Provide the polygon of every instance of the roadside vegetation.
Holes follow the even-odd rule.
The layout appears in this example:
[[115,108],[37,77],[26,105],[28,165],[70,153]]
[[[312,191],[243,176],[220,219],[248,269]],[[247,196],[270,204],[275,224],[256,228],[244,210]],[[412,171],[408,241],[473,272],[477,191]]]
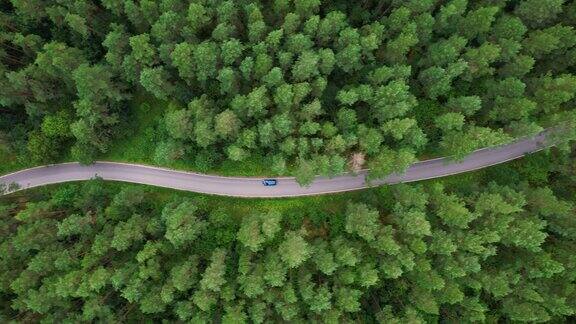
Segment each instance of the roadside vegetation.
[[195,159],[193,155],[187,155],[179,159],[158,163],[157,150],[158,144],[166,130],[163,120],[164,114],[183,109],[177,102],[173,102],[157,99],[152,96],[139,92],[131,102],[127,112],[130,116],[128,123],[122,130],[122,134],[111,143],[109,150],[97,158],[103,160],[121,162],[129,162],[163,166],[183,170],[234,176],[260,176],[273,174],[270,165],[271,161],[267,158],[262,156],[253,156],[241,161],[224,160],[220,164],[204,163],[199,159]]

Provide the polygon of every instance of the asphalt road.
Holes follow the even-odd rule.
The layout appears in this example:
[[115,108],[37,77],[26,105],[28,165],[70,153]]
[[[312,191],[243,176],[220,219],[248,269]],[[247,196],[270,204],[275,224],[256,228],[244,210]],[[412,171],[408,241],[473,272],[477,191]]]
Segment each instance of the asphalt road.
[[135,183],[217,195],[244,197],[287,197],[313,195],[357,190],[377,185],[410,182],[447,176],[474,170],[506,162],[543,149],[548,145],[545,143],[546,133],[544,132],[534,137],[522,139],[503,146],[483,149],[476,151],[460,162],[454,162],[444,158],[423,161],[415,163],[403,174],[394,174],[382,179],[367,184],[365,180],[366,170],[355,175],[349,174],[331,178],[319,177],[308,187],[300,187],[292,177],[279,177],[277,186],[266,187],[261,184],[262,177],[226,177],[200,174],[139,165],[109,162],[97,162],[86,167],[77,163],[66,163],[27,169],[0,177],[0,184],[18,183],[20,190],[51,184],[84,180],[99,177],[108,180]]

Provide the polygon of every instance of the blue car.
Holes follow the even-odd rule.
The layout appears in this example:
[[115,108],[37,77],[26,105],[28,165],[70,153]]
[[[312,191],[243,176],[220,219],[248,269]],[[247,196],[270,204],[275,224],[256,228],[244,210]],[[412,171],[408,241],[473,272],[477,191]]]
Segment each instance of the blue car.
[[273,186],[277,185],[277,180],[275,179],[265,179],[261,181],[264,186]]

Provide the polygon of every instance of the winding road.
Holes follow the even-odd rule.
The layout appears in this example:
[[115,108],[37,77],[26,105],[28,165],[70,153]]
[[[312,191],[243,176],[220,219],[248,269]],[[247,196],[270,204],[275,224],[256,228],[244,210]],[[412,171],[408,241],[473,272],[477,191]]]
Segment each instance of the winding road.
[[50,165],[27,169],[6,175],[0,177],[0,185],[18,184],[19,188],[14,191],[52,184],[75,181],[87,180],[98,177],[108,180],[142,184],[216,195],[259,198],[306,196],[357,190],[379,185],[410,182],[447,176],[479,169],[506,162],[543,149],[550,145],[546,142],[547,130],[533,137],[520,139],[505,145],[477,150],[461,161],[456,162],[443,158],[421,161],[411,165],[404,174],[393,174],[383,179],[372,181],[368,184],[365,180],[367,169],[356,174],[347,174],[331,178],[319,177],[308,187],[300,187],[293,177],[280,177],[276,186],[266,187],[261,184],[262,177],[228,177],[200,174],[142,165],[110,162],[99,162],[86,166],[75,162]]

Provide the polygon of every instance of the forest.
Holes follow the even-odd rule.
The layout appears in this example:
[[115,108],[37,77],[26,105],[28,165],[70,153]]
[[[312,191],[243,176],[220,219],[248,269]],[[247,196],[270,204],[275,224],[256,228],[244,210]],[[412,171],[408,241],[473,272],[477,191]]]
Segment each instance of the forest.
[[332,177],[368,168],[372,179],[403,171],[415,161],[444,156],[459,160],[478,149],[503,144],[555,128],[554,147],[516,161],[462,175],[411,184],[394,185],[341,194],[289,199],[236,199],[96,180],[27,190],[0,197],[0,323],[153,323],[157,322],[226,323],[339,323],[576,322],[576,108],[576,1],[570,0],[85,0],[0,0],[0,175],[28,167],[70,161],[89,164],[96,160],[131,162],[225,175],[293,176],[305,187],[318,175]]
[[[103,156],[119,141],[133,134],[131,102],[137,97],[162,100],[164,108],[159,115],[152,107],[143,113],[154,115],[150,152],[143,163],[170,166],[185,159],[193,170],[217,170],[222,163],[260,160],[268,174],[295,174],[303,185],[309,184],[315,174],[331,176],[368,167],[378,176],[402,170],[421,157],[448,155],[458,159],[479,148],[499,144],[561,124],[575,124],[574,100],[576,79],[571,73],[576,63],[576,2],[560,0],[495,1],[469,1],[465,0],[361,1],[277,0],[268,2],[204,0],[123,1],[53,0],[2,0],[0,64],[0,143],[3,154],[25,166],[68,160],[88,163]],[[561,139],[576,138],[572,126]]]
[[457,177],[414,185],[401,185],[333,196],[258,201],[185,194],[133,185],[120,185],[98,180],[18,193],[0,201],[0,322],[124,322],[259,323],[282,322],[342,323],[531,322],[571,322],[576,311],[576,169],[572,157],[543,152],[516,162]]

